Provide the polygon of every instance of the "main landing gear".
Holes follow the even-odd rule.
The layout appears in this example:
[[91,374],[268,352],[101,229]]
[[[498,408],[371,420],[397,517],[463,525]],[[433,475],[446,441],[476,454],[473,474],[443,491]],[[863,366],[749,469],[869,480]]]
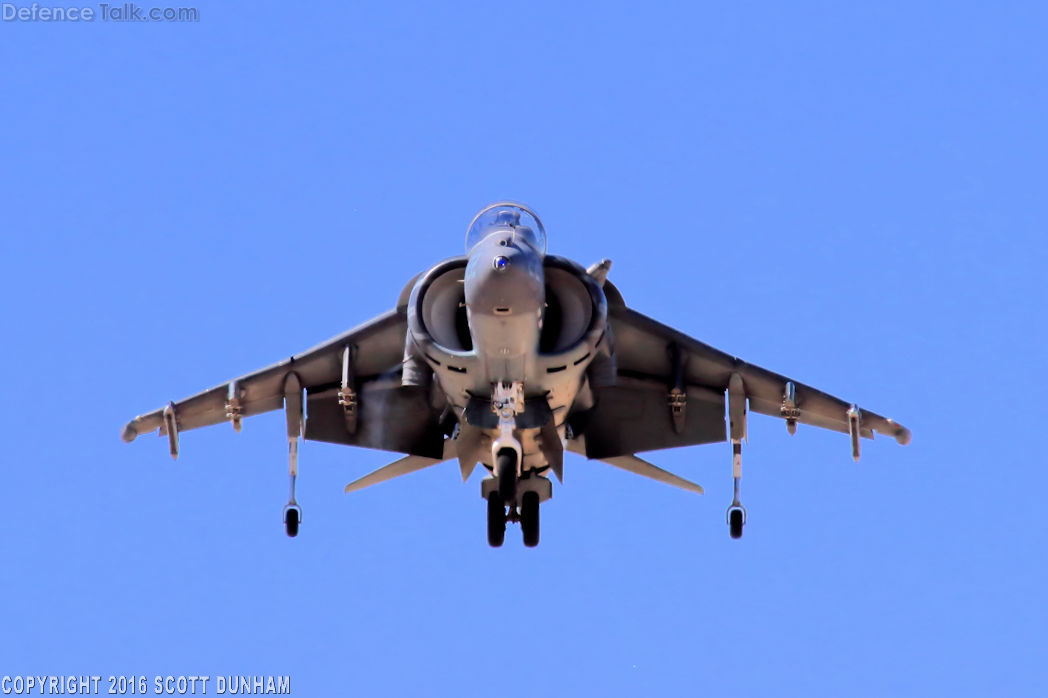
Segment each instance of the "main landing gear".
[[526,547],[534,547],[538,545],[539,541],[539,510],[540,502],[538,493],[533,491],[525,491],[521,498],[520,517],[520,521],[523,537],[523,542]]
[[498,480],[498,492],[504,502],[511,502],[515,500],[518,469],[516,460],[517,456],[515,451],[507,447],[498,452],[496,460],[495,475]]
[[499,451],[497,455],[495,468],[496,488],[487,495],[487,519],[488,541],[492,547],[500,547],[504,541],[507,520],[515,520],[516,514],[515,506],[511,506],[511,512],[507,515],[506,502],[514,503],[516,499],[517,474],[516,451],[507,448]]
[[487,498],[487,531],[489,545],[493,547],[501,547],[504,542],[507,522],[519,522],[521,526],[524,545],[528,547],[535,547],[539,544],[540,524],[540,498],[538,493],[534,491],[526,491],[522,493],[520,500],[520,507],[511,507],[508,513],[505,501],[498,491],[492,491]]
[[540,503],[552,497],[552,484],[547,478],[532,472],[524,472],[521,444],[514,435],[516,416],[524,411],[523,384],[515,381],[509,385],[500,382],[493,388],[492,409],[498,416],[499,435],[492,442],[492,452],[494,459],[493,476],[482,481],[482,496],[487,502],[487,520],[488,542],[493,548],[503,545],[507,521],[520,522],[525,546],[536,547],[539,541],[539,513]]
[[552,484],[547,478],[534,474],[521,478],[517,478],[516,453],[507,450],[498,454],[496,471],[497,476],[482,480],[482,495],[487,503],[487,530],[489,546],[500,547],[504,542],[507,522],[520,522],[523,540],[525,547],[538,546],[540,535],[540,503],[552,497]]
[[488,495],[487,502],[487,532],[489,545],[493,547],[498,547],[502,546],[505,537],[507,518],[506,507],[503,499],[498,491],[493,491]]

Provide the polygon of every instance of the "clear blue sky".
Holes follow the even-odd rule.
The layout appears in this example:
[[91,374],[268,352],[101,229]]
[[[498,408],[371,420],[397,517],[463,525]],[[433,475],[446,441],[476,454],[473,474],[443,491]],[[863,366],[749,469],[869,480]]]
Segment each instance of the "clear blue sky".
[[[715,3],[625,7],[618,3],[410,3],[205,3],[198,24],[0,24],[0,259],[4,525],[0,529],[0,674],[291,674],[294,695],[864,695],[1046,695],[1046,462],[1044,452],[1048,76],[1042,3]],[[744,501],[751,515],[743,541],[730,541],[723,515],[731,497],[730,447],[724,444],[652,454],[651,459],[706,486],[701,498],[572,457],[544,515],[541,547],[524,550],[514,528],[502,550],[488,549],[478,479],[462,486],[453,463],[348,497],[342,486],[393,456],[306,442],[301,457],[302,536],[287,540],[279,520],[287,489],[282,415],[251,418],[238,436],[226,425],[184,434],[177,463],[155,436],[124,445],[118,431],[127,418],[299,351],[390,308],[407,279],[441,258],[459,254],[467,222],[479,206],[502,197],[527,201],[545,219],[552,251],[583,262],[613,258],[612,277],[631,306],[723,349],[898,419],[913,429],[913,445],[866,441],[862,462],[852,463],[846,436],[802,427],[792,439],[779,421],[754,416],[745,453]]]

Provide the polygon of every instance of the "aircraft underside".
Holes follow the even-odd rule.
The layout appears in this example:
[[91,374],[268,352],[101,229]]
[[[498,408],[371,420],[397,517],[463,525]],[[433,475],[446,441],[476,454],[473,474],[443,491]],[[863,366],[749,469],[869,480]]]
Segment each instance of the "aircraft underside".
[[487,538],[492,547],[503,545],[507,522],[520,523],[526,547],[539,543],[539,507],[553,496],[552,475],[562,482],[565,451],[696,493],[703,488],[636,456],[651,450],[726,442],[731,443],[734,496],[726,515],[731,538],[740,538],[747,518],[739,496],[748,411],[782,419],[791,435],[801,423],[848,434],[853,458],[859,460],[861,439],[882,433],[908,444],[911,432],[898,423],[809,386],[724,353],[627,307],[617,288],[607,279],[611,261],[604,260],[586,269],[571,260],[546,254],[545,232],[535,213],[520,204],[496,203],[480,211],[467,232],[467,255],[442,261],[407,284],[393,310],[298,355],[133,419],[122,430],[125,442],[151,430],[167,436],[172,457],[178,457],[180,432],[228,421],[238,432],[245,417],[282,408],[286,416],[290,493],[282,516],[288,536],[298,535],[302,512],[296,498],[300,438],[403,453],[400,459],[345,486],[347,493],[456,459],[464,482],[480,463],[488,472],[480,484],[487,511]]

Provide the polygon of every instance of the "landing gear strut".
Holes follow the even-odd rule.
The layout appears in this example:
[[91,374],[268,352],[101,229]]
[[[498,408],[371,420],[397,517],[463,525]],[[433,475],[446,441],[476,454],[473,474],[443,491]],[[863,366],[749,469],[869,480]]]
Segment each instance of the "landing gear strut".
[[498,490],[503,502],[513,502],[516,497],[517,471],[516,453],[511,449],[506,448],[498,451],[496,462],[495,474],[498,479]]
[[295,496],[297,473],[297,448],[298,444],[297,439],[290,442],[290,476],[289,499],[288,503],[283,510],[283,520],[285,527],[287,536],[292,538],[298,535],[301,518],[301,508],[297,503]]
[[730,435],[733,451],[733,484],[734,493],[733,500],[726,514],[731,539],[741,539],[746,519],[746,509],[741,505],[740,496],[740,491],[742,468],[741,464],[742,442],[746,437],[746,400],[744,384],[741,377],[738,373],[733,373],[730,378],[728,388]]
[[[487,509],[488,541],[492,547],[500,547],[504,541],[507,519],[515,518],[515,506],[517,483],[517,459],[515,450],[505,448],[498,452],[496,460],[495,473],[497,481],[497,488],[490,492],[487,498],[488,505]],[[506,510],[506,503],[510,505],[511,512],[508,518]]]
[[284,396],[289,448],[289,500],[283,511],[283,520],[288,537],[294,537],[298,535],[301,518],[301,509],[296,500],[295,494],[298,469],[298,457],[299,439],[303,430],[303,393],[301,383],[296,373],[288,373],[284,386]]
[[746,509],[741,505],[740,498],[741,472],[741,443],[739,444],[733,444],[734,460],[733,469],[734,491],[734,495],[732,503],[727,511],[727,519],[729,526],[729,531],[731,539],[738,539],[742,537],[743,530],[746,520]]
[[528,547],[535,547],[539,544],[540,518],[540,504],[552,497],[552,484],[548,478],[530,470],[525,477],[516,479],[515,483],[516,495],[514,500],[506,500],[501,495],[499,477],[488,477],[481,481],[481,495],[487,505],[487,524],[488,542],[493,547],[503,546],[507,523],[520,523],[524,545]]

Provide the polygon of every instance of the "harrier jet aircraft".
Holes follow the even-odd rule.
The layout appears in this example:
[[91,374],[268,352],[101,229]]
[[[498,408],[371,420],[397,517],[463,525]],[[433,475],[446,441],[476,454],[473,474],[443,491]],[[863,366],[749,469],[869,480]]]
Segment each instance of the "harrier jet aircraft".
[[393,310],[298,355],[131,420],[122,430],[125,442],[152,429],[167,437],[172,457],[178,457],[180,432],[227,421],[239,432],[244,417],[283,408],[289,444],[290,497],[282,515],[288,536],[297,536],[302,513],[295,496],[299,438],[400,452],[404,457],[345,486],[348,493],[450,460],[457,459],[464,482],[480,463],[488,472],[480,487],[487,504],[487,536],[492,547],[503,544],[507,521],[520,522],[526,547],[539,543],[539,505],[552,497],[551,472],[562,483],[564,450],[700,494],[703,488],[637,457],[638,452],[731,440],[733,455],[734,498],[726,514],[731,538],[741,537],[747,514],[740,501],[741,457],[748,410],[783,419],[792,435],[800,422],[849,434],[853,458],[860,458],[860,439],[880,432],[908,444],[911,433],[900,424],[787,377],[744,362],[630,309],[607,276],[612,263],[606,259],[586,269],[566,258],[546,254],[546,234],[537,214],[523,205],[503,201],[484,208],[473,219],[466,234],[466,255],[444,260],[408,282]]

